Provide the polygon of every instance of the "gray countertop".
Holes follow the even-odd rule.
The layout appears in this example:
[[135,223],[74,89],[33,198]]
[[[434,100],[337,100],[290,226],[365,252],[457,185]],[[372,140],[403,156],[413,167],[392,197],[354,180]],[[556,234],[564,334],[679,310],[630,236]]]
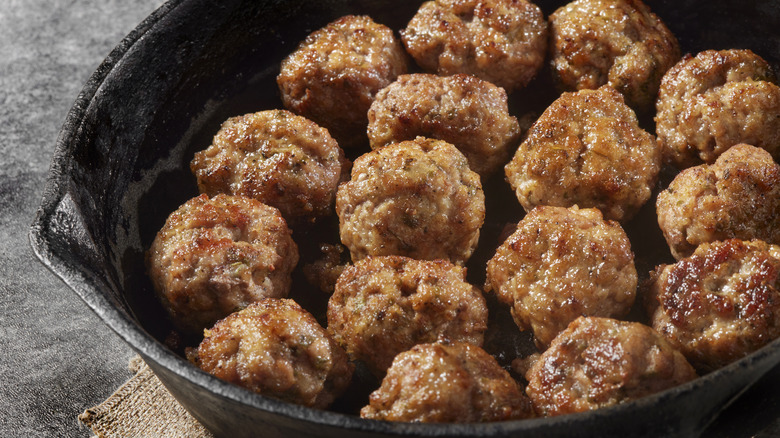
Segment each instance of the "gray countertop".
[[[58,132],[70,107],[89,76],[120,39],[163,2],[158,0],[4,0],[0,13],[0,238],[5,248],[0,257],[0,436],[87,437],[91,434],[75,418],[85,409],[102,401],[131,375],[126,365],[133,353],[77,296],[37,261],[29,247],[27,233],[39,203]],[[776,368],[722,415],[704,434],[709,437],[780,436],[780,368]]]
[[87,79],[116,44],[142,20],[164,1],[157,0],[3,0],[0,9],[0,222],[0,240],[5,248],[0,254],[0,420],[0,436],[57,437],[88,437],[91,433],[77,422],[77,414],[102,401],[131,376],[126,365],[133,353],[75,294],[37,261],[30,248],[27,233],[40,201],[58,132],[68,111]]

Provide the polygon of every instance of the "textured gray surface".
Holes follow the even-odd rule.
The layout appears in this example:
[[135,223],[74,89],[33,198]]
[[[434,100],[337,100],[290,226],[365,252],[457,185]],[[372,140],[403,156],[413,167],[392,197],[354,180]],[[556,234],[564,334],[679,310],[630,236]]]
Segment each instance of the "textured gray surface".
[[[87,437],[90,433],[78,424],[76,416],[86,408],[100,402],[130,376],[126,365],[133,352],[91,312],[83,302],[34,258],[27,241],[27,232],[40,199],[57,134],[68,110],[88,77],[116,44],[147,15],[161,4],[162,0],[2,0],[0,11],[0,240],[5,248],[0,254],[0,414],[0,436]],[[704,435],[709,437],[780,436],[780,371],[778,367],[751,390],[721,417]]]
[[80,426],[75,417],[84,409],[101,401],[131,375],[126,366],[133,352],[100,321],[80,299],[36,260],[27,241],[27,232],[40,199],[56,138],[68,110],[89,76],[120,39],[161,4],[163,0],[2,0],[0,11],[0,241],[4,247],[0,254],[0,430],[0,436],[63,437],[87,437],[90,433]]

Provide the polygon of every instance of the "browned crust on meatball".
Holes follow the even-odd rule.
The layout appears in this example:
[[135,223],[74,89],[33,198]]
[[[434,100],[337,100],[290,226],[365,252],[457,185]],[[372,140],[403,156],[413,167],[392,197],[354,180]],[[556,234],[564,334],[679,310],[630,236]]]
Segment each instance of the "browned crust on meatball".
[[285,107],[314,121],[329,130],[341,147],[350,148],[365,143],[366,114],[376,93],[407,71],[407,57],[400,43],[388,27],[374,22],[370,17],[347,15],[310,34],[293,53],[283,60],[277,81]]
[[231,118],[224,122],[208,148],[195,154],[191,164],[191,170],[196,177],[200,191],[211,196],[222,193],[246,196],[278,208],[287,220],[304,220],[331,214],[337,187],[343,176],[348,177],[349,163],[340,147],[324,128],[305,118],[284,110],[268,110]]
[[757,240],[749,241],[731,239],[700,245],[693,255],[674,264],[659,266],[653,273],[644,288],[653,327],[679,349],[697,369],[706,372],[726,365],[762,347],[780,335],[780,247]]
[[171,214],[153,242],[147,254],[148,271],[158,297],[177,328],[188,333],[198,333],[221,318],[262,298],[287,296],[290,286],[290,274],[298,260],[297,247],[291,237],[291,232],[278,210],[252,199],[221,194],[211,198],[204,194],[188,201]]
[[486,302],[480,291],[465,280],[466,270],[445,260],[424,261],[398,256],[367,257],[346,268],[336,283],[335,291],[328,303],[328,329],[336,341],[346,349],[351,358],[364,361],[375,375],[383,376],[395,356],[417,344],[445,340],[466,342],[482,346],[484,332],[487,327],[488,312]]
[[499,365],[495,359],[479,347],[464,343],[440,343],[418,345],[396,357],[381,385],[370,397],[370,403],[359,412],[363,418],[391,421],[418,422],[483,422],[530,418],[534,414],[528,398],[522,393],[522,387]]
[[521,329],[532,329],[538,345],[546,346],[578,316],[624,317],[628,313],[635,299],[637,276],[629,240],[619,223],[604,220],[599,210],[542,206],[534,209],[519,222],[517,229],[498,249],[487,265],[488,289],[492,288],[500,300],[510,306],[515,321]]
[[238,385],[260,394],[311,407],[325,408],[349,386],[353,370],[352,364],[348,362],[346,353],[331,339],[326,331],[319,325],[314,317],[292,300],[269,298],[252,304],[241,311],[234,313],[219,321],[210,329],[205,331],[205,337],[197,349],[188,351],[188,358],[203,370],[221,379]]
[[424,3],[406,27],[400,32],[402,40],[408,51],[425,71],[442,75],[451,75],[459,73],[472,74],[503,88],[509,92],[524,87],[536,74],[543,64],[547,46],[547,24],[541,11],[535,4],[525,0],[437,0]]
[[549,17],[550,29],[551,64],[554,76],[563,90],[595,89],[603,85],[608,84],[623,94],[628,105],[641,112],[652,110],[663,74],[681,58],[678,41],[661,20],[641,0],[578,0],[561,7]]
[[652,329],[639,323],[596,317],[580,317],[571,323],[568,328],[556,337],[549,348],[532,367],[526,376],[529,382],[526,389],[538,415],[551,416],[593,410],[637,399],[684,383],[697,377],[693,368],[679,351]]
[[419,137],[414,140],[393,144],[368,153],[355,160],[350,181],[341,185],[337,193],[336,206],[342,243],[349,249],[354,262],[370,255],[399,255],[428,260],[447,259],[461,265],[469,258],[476,246],[485,215],[484,194],[479,176],[470,170],[466,158],[452,145],[443,141]]
[[445,77],[426,74],[401,75],[394,83],[379,92],[368,113],[368,135],[372,149],[377,149],[386,145],[422,136],[446,141],[456,146],[466,157],[472,170],[484,177],[493,173],[508,161],[513,150],[519,141],[520,129],[518,121],[509,114],[506,93],[499,87],[470,75],[460,74]]
[[526,138],[516,152],[513,159],[505,168],[507,178],[525,210],[529,211],[537,205],[595,207],[600,209],[606,218],[625,222],[635,215],[639,208],[650,198],[661,167],[661,153],[654,137],[639,127],[635,113],[623,102],[622,95],[608,85],[595,90],[583,90],[572,93],[565,93],[550,105],[529,130]]
[[776,84],[776,78],[768,63],[750,50],[710,50],[704,51],[693,57],[689,54],[666,73],[662,82],[657,103],[656,128],[659,141],[662,145],[665,160],[679,168],[684,168],[703,163],[713,163],[722,153],[735,144],[745,143],[766,149],[776,159],[780,158],[780,88]]
[[734,238],[745,240],[758,239],[780,245],[780,167],[765,150],[741,143],[732,147],[722,154],[713,165],[702,165],[686,169],[679,173],[666,189],[659,193],[656,204],[659,225],[674,257],[678,259],[691,255],[697,246],[703,243]]

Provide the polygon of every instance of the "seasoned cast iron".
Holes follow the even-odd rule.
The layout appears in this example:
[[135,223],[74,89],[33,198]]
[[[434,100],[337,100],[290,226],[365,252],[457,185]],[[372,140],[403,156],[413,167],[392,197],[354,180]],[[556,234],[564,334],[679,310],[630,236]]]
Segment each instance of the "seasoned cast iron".
[[[417,436],[689,436],[697,434],[731,401],[780,360],[780,343],[775,342],[748,357],[690,383],[638,401],[594,412],[553,418],[488,424],[440,425],[388,423],[360,420],[349,405],[339,412],[313,410],[260,396],[223,382],[193,367],[163,342],[171,329],[153,295],[143,267],[143,254],[167,215],[197,191],[187,165],[195,151],[205,148],[223,120],[231,116],[281,106],[274,79],[280,62],[310,32],[346,13],[368,14],[395,29],[402,28],[421,2],[334,0],[172,0],[164,5],[121,42],[89,80],[69,114],[57,142],[51,173],[31,234],[32,245],[39,258],[76,291],[99,316],[145,359],[169,390],[197,418],[218,436],[241,437],[337,436],[342,437]],[[755,0],[661,0],[648,2],[678,37],[684,52],[695,53],[704,49],[749,48],[765,57],[776,69],[780,64],[780,3]],[[626,227],[633,238],[640,271],[646,272],[655,263],[669,259],[649,205],[642,211],[644,216]],[[546,84],[543,78],[525,94],[515,93],[511,102],[518,111],[543,108],[552,98],[540,91]],[[512,203],[487,205],[495,223],[520,219],[519,204]],[[565,2],[537,1],[547,15]],[[485,229],[488,250],[497,243],[497,230]],[[508,192],[500,178],[485,183],[492,190]],[[481,263],[490,255],[474,256]],[[652,119],[642,122],[652,130]]]

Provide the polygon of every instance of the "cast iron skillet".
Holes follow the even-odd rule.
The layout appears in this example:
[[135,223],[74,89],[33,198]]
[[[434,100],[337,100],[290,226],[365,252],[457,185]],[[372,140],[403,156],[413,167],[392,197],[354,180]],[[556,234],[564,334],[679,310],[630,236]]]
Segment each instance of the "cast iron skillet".
[[[427,425],[365,421],[354,415],[356,407],[366,402],[363,376],[351,390],[356,400],[342,402],[334,411],[313,410],[257,395],[218,380],[190,365],[167,339],[171,329],[153,295],[143,267],[143,254],[167,215],[197,191],[187,166],[194,152],[207,146],[222,121],[231,116],[281,106],[274,79],[280,62],[310,32],[346,13],[368,14],[395,29],[402,28],[421,2],[334,0],[277,1],[271,0],[171,0],[148,18],[120,43],[92,76],[69,113],[59,137],[43,199],[29,237],[36,255],[71,287],[100,317],[141,355],[175,397],[209,429],[219,436],[242,437],[336,436],[345,437],[418,436],[689,436],[699,434],[729,402],[780,361],[780,340],[724,368],[682,386],[634,402],[593,412],[552,418],[485,424]],[[684,52],[695,53],[704,49],[749,48],[766,58],[776,69],[780,63],[780,3],[755,0],[661,0],[648,2],[678,37]],[[626,227],[637,255],[638,271],[646,273],[654,264],[671,260],[656,225],[651,203]],[[488,221],[473,264],[483,263],[497,244],[500,224],[519,220],[521,211],[516,201],[488,203]],[[526,93],[511,97],[515,112],[540,111],[553,98],[544,71]],[[523,342],[493,334],[491,344],[503,361]],[[293,293],[305,301],[309,296],[320,320],[323,301],[299,281]],[[486,193],[512,198],[500,177],[486,182]],[[539,4],[548,15],[564,2],[539,0]],[[323,230],[302,229],[294,233],[306,242]],[[470,280],[479,284],[482,267],[470,270]],[[642,121],[652,131],[652,119]]]

